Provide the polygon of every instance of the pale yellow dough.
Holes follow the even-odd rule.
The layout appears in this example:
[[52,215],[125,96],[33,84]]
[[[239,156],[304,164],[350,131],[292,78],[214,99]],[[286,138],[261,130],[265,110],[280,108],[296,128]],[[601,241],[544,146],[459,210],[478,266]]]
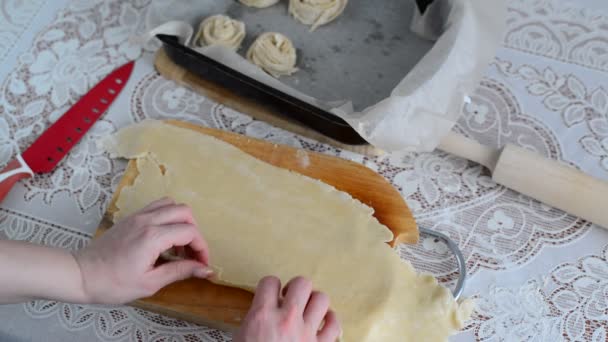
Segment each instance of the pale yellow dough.
[[[228,144],[211,137],[156,121],[147,121],[123,129],[105,142],[106,149],[118,156],[137,159],[139,174],[132,186],[125,187],[117,201],[116,220],[130,214],[162,196],[167,195],[192,206],[196,220],[209,244],[212,267],[220,270],[218,282],[252,290],[262,276],[276,275],[285,283],[294,276],[301,275],[312,278],[315,287],[329,294],[332,304],[343,326],[343,341],[399,341],[445,341],[449,335],[460,329],[469,313],[469,306],[458,304],[447,289],[439,285],[432,276],[418,275],[410,264],[405,262],[384,242],[392,240],[392,233],[372,216],[373,210],[348,195],[324,183],[265,163]],[[163,175],[159,164],[167,170]]]
[[269,7],[277,3],[278,3],[279,0],[239,0],[241,3],[247,6],[259,8],[264,8]]

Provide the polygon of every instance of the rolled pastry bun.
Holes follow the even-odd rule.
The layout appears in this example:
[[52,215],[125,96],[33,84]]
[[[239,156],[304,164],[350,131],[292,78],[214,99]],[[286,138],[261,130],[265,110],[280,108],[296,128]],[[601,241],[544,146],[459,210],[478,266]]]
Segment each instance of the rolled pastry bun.
[[252,7],[261,8],[265,8],[273,5],[277,3],[279,0],[238,0],[243,4]]
[[289,0],[289,13],[297,20],[307,25],[311,25],[311,31],[314,31],[318,27],[332,21],[340,15],[344,10],[347,4],[348,0]]
[[224,15],[215,15],[208,17],[201,22],[194,40],[194,44],[197,46],[222,45],[237,51],[240,46],[246,34],[245,29],[245,25],[243,22],[236,20]]
[[283,75],[290,75],[297,71],[296,64],[296,51],[291,41],[284,34],[273,32],[267,32],[259,36],[252,44],[247,53],[247,58],[254,64],[258,66],[274,77],[277,78]]

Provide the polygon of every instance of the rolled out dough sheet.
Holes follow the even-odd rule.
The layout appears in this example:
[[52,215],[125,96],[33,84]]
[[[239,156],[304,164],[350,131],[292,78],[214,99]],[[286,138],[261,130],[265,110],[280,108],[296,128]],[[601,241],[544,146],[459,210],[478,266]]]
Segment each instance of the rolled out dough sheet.
[[343,341],[442,341],[461,328],[470,311],[470,305],[458,304],[447,289],[439,285],[431,275],[418,275],[410,264],[404,261],[385,243],[392,239],[392,233],[372,216],[373,210],[350,196],[322,182],[265,163],[220,140],[186,129],[155,121],[145,121],[121,130],[103,143],[114,156],[136,159],[139,173],[132,186],[124,187],[116,203],[119,210],[115,216],[115,221],[134,212],[162,196],[168,196],[192,206],[196,220],[210,248],[211,266],[219,271],[217,282],[253,291],[258,281],[265,275],[277,275],[284,284],[293,277],[301,275],[311,278],[316,288],[330,295],[332,305],[343,325]]

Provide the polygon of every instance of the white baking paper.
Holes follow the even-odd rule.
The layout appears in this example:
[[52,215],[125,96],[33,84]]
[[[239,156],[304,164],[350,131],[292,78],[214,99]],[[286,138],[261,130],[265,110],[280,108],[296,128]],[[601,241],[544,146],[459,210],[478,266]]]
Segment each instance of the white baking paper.
[[336,109],[331,111],[344,119],[362,135],[368,142],[388,152],[409,151],[432,151],[439,145],[441,138],[449,132],[458,119],[465,99],[475,90],[486,68],[494,57],[506,26],[506,3],[502,0],[453,0],[434,2],[422,16],[415,15],[410,28],[421,36],[432,39],[438,37],[434,46],[425,56],[404,78],[396,87],[388,98],[368,108],[360,113],[354,113],[347,108]]

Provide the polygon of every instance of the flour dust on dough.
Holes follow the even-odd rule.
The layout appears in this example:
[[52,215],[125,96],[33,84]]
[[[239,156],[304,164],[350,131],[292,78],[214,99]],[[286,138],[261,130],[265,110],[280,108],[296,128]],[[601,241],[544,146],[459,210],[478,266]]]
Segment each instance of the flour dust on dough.
[[269,7],[279,2],[279,0],[238,0],[243,4],[252,7],[260,8],[264,8]]
[[296,64],[296,50],[290,40],[283,34],[275,32],[266,32],[259,36],[252,44],[247,53],[247,59],[264,70],[269,74],[276,78],[285,75],[290,75],[297,71]]
[[238,50],[246,34],[245,25],[243,22],[233,19],[225,15],[218,14],[205,18],[200,24],[194,39],[194,45],[200,47],[214,45],[221,45],[229,48],[233,50]]
[[103,144],[115,156],[136,159],[139,174],[132,185],[123,188],[116,202],[115,221],[126,216],[165,195],[192,206],[197,223],[209,245],[211,266],[218,271],[216,282],[253,291],[258,281],[266,275],[277,275],[284,284],[294,276],[302,275],[311,278],[316,288],[327,293],[343,327],[343,341],[385,342],[422,341],[445,341],[449,335],[460,330],[471,306],[457,303],[450,292],[429,275],[418,275],[410,264],[401,260],[397,253],[387,245],[393,234],[373,217],[373,210],[347,194],[317,180],[273,166],[257,159],[229,144],[186,128],[180,128],[157,121],[146,121],[122,129]]
[[289,0],[289,12],[294,18],[303,23],[311,26],[311,31],[336,19],[344,10],[347,4],[348,0]]

